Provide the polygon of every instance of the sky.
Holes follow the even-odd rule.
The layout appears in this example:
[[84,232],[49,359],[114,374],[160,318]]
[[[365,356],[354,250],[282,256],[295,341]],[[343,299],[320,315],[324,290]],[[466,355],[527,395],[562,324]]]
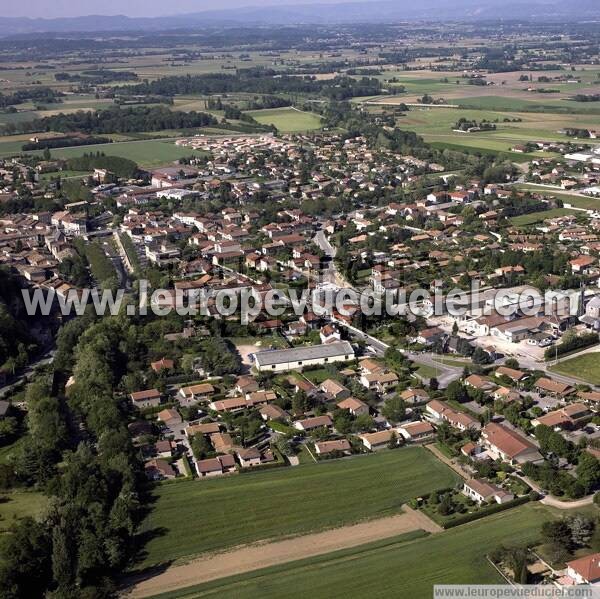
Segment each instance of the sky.
[[168,0],[53,0],[28,0],[24,2],[12,2],[8,0],[0,0],[0,15],[6,17],[40,17],[47,18],[97,15],[159,16],[198,12],[204,10],[219,10],[247,6],[261,6],[291,4],[330,3],[354,0]]

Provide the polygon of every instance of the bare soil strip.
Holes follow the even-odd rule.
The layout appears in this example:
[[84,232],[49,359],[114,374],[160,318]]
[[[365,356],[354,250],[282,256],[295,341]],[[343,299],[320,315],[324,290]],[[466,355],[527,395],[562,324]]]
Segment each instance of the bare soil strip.
[[236,548],[228,552],[200,557],[186,564],[172,566],[154,577],[132,583],[124,594],[132,598],[149,597],[160,593],[184,588],[217,579],[352,547],[395,536],[420,529],[432,533],[442,532],[441,528],[424,515],[405,506],[402,514],[364,522],[275,542],[269,542]]

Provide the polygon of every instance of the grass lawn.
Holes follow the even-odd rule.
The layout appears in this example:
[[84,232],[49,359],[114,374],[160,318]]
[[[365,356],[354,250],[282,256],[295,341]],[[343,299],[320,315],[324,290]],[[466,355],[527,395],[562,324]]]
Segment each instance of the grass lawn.
[[471,359],[467,358],[452,358],[441,356],[433,359],[441,364],[450,366],[455,367],[459,367],[461,368],[465,366],[472,365]]
[[422,377],[427,378],[431,378],[439,376],[441,368],[440,371],[434,367],[427,364],[422,364],[414,363],[417,367],[415,372]]
[[282,133],[289,133],[309,131],[321,128],[321,119],[318,115],[313,113],[300,111],[290,107],[250,111],[246,112],[258,122],[262,124],[273,125]]
[[520,215],[510,219],[511,223],[516,226],[525,226],[538,223],[550,218],[564,216],[570,214],[577,214],[577,212],[566,208],[557,208],[549,210]]
[[324,381],[327,379],[332,378],[332,372],[326,368],[320,368],[313,370],[308,370],[303,372],[304,377],[316,385],[320,385]]
[[5,495],[0,495],[0,534],[6,532],[14,523],[23,518],[29,516],[35,517],[39,515],[47,503],[47,498],[40,493],[24,491],[14,491]]
[[25,436],[19,438],[11,444],[0,447],[0,464],[7,464],[13,457],[19,449],[24,442]]
[[595,385],[600,385],[600,352],[592,352],[566,360],[550,367],[551,371],[568,376],[573,376]]
[[275,539],[327,529],[369,518],[377,518],[397,513],[403,503],[413,497],[455,484],[457,476],[429,452],[421,447],[413,447],[343,460],[339,460],[212,480],[194,481],[158,486],[154,491],[156,502],[142,526],[142,538],[149,537],[139,566],[144,567],[266,539]]
[[553,513],[542,504],[527,504],[439,534],[416,538],[404,535],[357,547],[269,568],[160,595],[163,599],[179,597],[234,597],[240,599],[280,597],[299,598],[310,597],[314,599],[346,596],[375,598],[400,597],[423,598],[432,596],[433,584],[500,584],[504,582],[486,560],[486,554],[502,544],[521,544],[534,542],[539,538],[541,524],[553,517]]

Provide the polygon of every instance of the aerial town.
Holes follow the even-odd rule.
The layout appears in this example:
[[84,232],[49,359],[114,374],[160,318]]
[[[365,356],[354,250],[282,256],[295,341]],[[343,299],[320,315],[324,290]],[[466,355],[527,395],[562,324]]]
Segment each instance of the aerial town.
[[[156,38],[141,30],[125,40],[104,33],[97,49],[80,33],[63,33],[51,48],[28,34],[0,37],[0,582],[3,597],[194,597],[217,591],[233,597],[432,596],[434,586],[481,584],[600,588],[600,142],[600,75],[597,26],[524,21],[495,35],[488,25],[424,23],[417,33],[400,23],[377,32],[359,25],[294,32],[287,41],[267,29],[265,48],[249,29],[214,29],[215,41],[182,30]],[[488,52],[478,39],[491,39]]]

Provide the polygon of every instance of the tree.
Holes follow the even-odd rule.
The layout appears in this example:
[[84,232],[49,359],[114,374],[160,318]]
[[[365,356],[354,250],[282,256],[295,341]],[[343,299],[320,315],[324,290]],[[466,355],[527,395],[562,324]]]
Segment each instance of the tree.
[[358,416],[354,422],[352,428],[353,432],[362,432],[367,431],[373,428],[374,422],[372,416],[368,414],[364,414]]
[[523,562],[521,566],[521,569],[518,578],[518,582],[521,584],[527,584],[529,576],[529,572],[528,570],[527,563]]
[[442,515],[446,516],[452,513],[454,506],[451,498],[449,494],[444,494],[438,506],[438,512]]
[[353,427],[353,418],[348,410],[340,409],[336,409],[333,415],[333,420],[335,429],[341,434],[344,435],[350,433]]
[[12,528],[11,532],[4,540],[0,564],[0,589],[2,589],[2,597],[8,599],[20,599],[24,597],[40,597],[44,596],[51,579],[51,543],[49,534],[45,524],[38,523],[29,517],[22,520]]
[[384,405],[381,410],[382,414],[389,420],[393,422],[400,422],[405,418],[406,412],[406,404],[402,398],[395,396],[385,400]]
[[205,436],[201,434],[197,434],[192,437],[191,446],[194,457],[198,460],[204,459],[210,455],[215,453],[212,446]]
[[577,514],[566,519],[566,523],[570,530],[570,538],[573,546],[578,547],[586,546],[589,542],[594,531],[595,526],[593,520],[580,514]]
[[514,358],[509,358],[505,360],[505,366],[508,368],[516,369],[518,370],[520,366],[518,361]]
[[582,451],[579,457],[577,468],[577,479],[584,487],[587,494],[600,486],[600,461],[595,457],[586,451]]
[[472,360],[474,364],[484,365],[489,364],[493,361],[492,360],[489,354],[484,350],[481,347],[477,346],[474,351],[472,356]]
[[541,531],[543,537],[545,541],[554,547],[563,549],[570,551],[572,545],[570,528],[565,520],[559,520],[555,521],[548,521],[543,523]]
[[465,387],[460,381],[451,381],[446,390],[446,395],[448,400],[455,401],[461,403],[465,402],[469,400],[469,396]]

